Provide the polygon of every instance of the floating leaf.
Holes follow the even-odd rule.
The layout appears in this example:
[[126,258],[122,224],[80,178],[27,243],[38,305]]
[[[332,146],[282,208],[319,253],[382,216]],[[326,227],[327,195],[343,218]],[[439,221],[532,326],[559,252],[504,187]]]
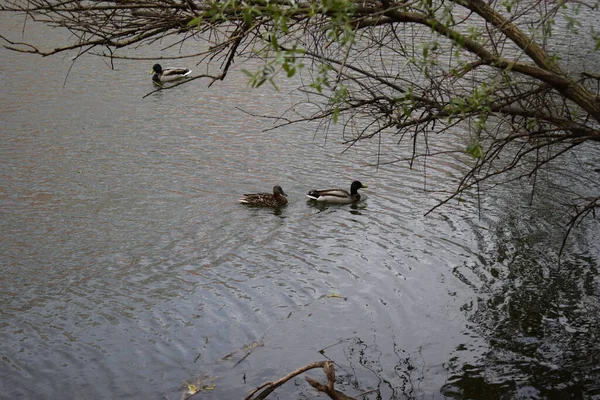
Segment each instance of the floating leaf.
[[190,397],[201,391],[208,391],[215,390],[216,386],[214,385],[213,381],[219,377],[204,375],[206,376],[201,376],[194,379],[190,381],[186,382],[184,387],[187,389],[187,394],[186,398]]
[[199,391],[199,390],[195,385],[188,383],[187,382],[188,393],[191,395],[193,395]]

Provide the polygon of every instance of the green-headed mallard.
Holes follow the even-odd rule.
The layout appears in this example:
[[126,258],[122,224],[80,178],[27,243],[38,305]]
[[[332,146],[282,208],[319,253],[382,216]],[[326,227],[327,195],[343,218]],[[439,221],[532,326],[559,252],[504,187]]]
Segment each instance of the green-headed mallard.
[[311,199],[320,202],[324,202],[342,204],[351,204],[359,201],[361,197],[358,193],[358,189],[367,187],[357,180],[351,183],[350,192],[341,189],[312,190],[305,194]]
[[184,78],[189,75],[192,71],[186,68],[164,68],[164,70],[160,64],[155,64],[152,69],[150,74],[154,74],[152,80],[157,83],[173,81]]
[[279,185],[273,187],[273,193],[244,194],[242,198],[238,200],[241,203],[255,206],[268,207],[282,207],[288,203],[287,196]]

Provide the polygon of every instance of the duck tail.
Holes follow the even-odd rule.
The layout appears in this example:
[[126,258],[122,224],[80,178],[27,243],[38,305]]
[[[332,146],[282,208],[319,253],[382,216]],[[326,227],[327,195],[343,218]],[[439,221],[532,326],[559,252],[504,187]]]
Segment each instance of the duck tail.
[[314,190],[313,190],[306,193],[306,196],[312,199],[317,200],[319,198],[319,194],[318,191]]

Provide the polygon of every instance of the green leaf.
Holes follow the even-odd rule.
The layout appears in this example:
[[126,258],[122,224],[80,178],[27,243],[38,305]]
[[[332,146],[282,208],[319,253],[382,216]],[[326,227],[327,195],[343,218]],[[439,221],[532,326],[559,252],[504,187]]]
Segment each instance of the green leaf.
[[471,155],[474,158],[483,160],[484,156],[484,153],[482,148],[479,142],[473,141],[467,148],[467,154]]
[[309,86],[317,90],[318,93],[322,93],[322,86],[321,84],[316,82],[312,82]]
[[258,79],[251,85],[255,88],[257,88],[261,86],[265,83],[267,79],[264,77],[259,79]]
[[268,79],[270,80],[269,81],[275,90],[279,92],[280,91],[277,85],[276,85],[273,77],[272,77]]
[[201,24],[203,20],[203,17],[201,16],[197,16],[199,17],[194,18],[187,23],[187,26],[196,26],[200,27]]
[[290,78],[294,76],[296,71],[296,68],[292,66],[293,67],[288,67],[287,71],[287,77]]
[[333,111],[333,117],[332,115],[333,123],[336,124],[337,124],[338,120],[339,120],[339,116],[340,112],[339,107],[335,107]]

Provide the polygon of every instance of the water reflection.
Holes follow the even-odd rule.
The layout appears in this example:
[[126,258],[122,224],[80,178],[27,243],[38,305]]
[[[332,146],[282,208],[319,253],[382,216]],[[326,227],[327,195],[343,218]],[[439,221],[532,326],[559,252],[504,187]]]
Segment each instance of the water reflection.
[[248,209],[252,216],[260,216],[266,214],[271,214],[276,216],[285,217],[284,212],[287,206],[287,205],[276,207],[267,207],[248,205],[242,206]]
[[[517,205],[527,203],[526,196],[506,205],[499,200],[517,197],[513,192],[493,193],[483,220],[479,220],[475,194],[424,218],[423,213],[436,203],[428,188],[445,187],[462,175],[463,161],[452,159],[411,169],[401,165],[370,167],[381,154],[397,154],[396,138],[360,145],[341,155],[333,140],[339,132],[332,127],[327,148],[312,130],[285,129],[264,133],[265,123],[237,110],[242,107],[253,115],[272,113],[294,100],[286,93],[246,88],[243,74],[209,90],[201,85],[183,86],[142,99],[152,88],[146,69],[125,61],[113,72],[96,58],[82,58],[71,73],[66,89],[61,89],[68,66],[49,59],[33,59],[0,49],[8,64],[25,65],[18,80],[5,83],[5,106],[0,185],[2,244],[0,255],[0,369],[7,398],[179,398],[182,383],[201,376],[216,388],[202,393],[202,399],[238,399],[256,386],[324,356],[338,361],[341,388],[351,396],[376,388],[382,398],[497,398],[570,396],[598,396],[598,255],[597,231],[581,229],[559,268],[555,263],[561,230],[549,215],[533,215]],[[368,199],[354,205],[330,205],[304,201],[306,190],[359,176],[371,186]],[[282,209],[257,209],[241,206],[236,199],[266,182],[281,182],[291,202]],[[277,390],[280,398],[305,398],[313,394],[298,382]],[[434,144],[450,151],[457,138]],[[540,196],[561,204],[558,194],[550,191]],[[259,342],[245,358],[244,347]]]
[[360,202],[349,204],[336,204],[332,203],[322,202],[311,200],[307,200],[306,203],[307,206],[318,210],[318,212],[323,212],[327,210],[332,210],[332,211],[340,209],[342,210],[346,209],[347,210],[349,209],[352,214],[359,215],[361,210],[365,210],[367,208],[367,204],[365,200],[361,200]]
[[[441,392],[452,398],[524,398],[572,399],[591,398],[600,395],[600,312],[600,286],[598,282],[598,260],[587,253],[573,249],[558,262],[557,252],[563,235],[565,218],[560,218],[552,209],[558,210],[559,204],[547,204],[539,209],[503,207],[507,212],[481,245],[481,263],[463,266],[456,271],[462,280],[469,272],[469,280],[479,293],[471,319],[490,347],[484,356],[463,364],[454,361],[447,366],[451,376]],[[589,240],[585,225],[571,240],[582,244]],[[457,348],[455,360],[463,359],[464,348]],[[587,229],[598,229],[594,223]]]

